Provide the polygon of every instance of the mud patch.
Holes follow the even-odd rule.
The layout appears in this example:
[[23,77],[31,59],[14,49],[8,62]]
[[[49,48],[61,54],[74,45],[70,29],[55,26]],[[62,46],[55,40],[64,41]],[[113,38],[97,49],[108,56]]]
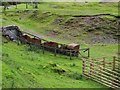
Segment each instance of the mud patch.
[[90,43],[95,44],[97,43],[112,44],[118,43],[118,40],[116,35],[118,32],[118,20],[117,18],[113,20],[105,18],[103,18],[99,16],[92,16],[94,17],[90,16],[92,17],[77,17],[69,20],[65,22],[63,26],[61,27],[64,28],[64,32],[66,29],[66,34],[71,35],[72,37],[81,38],[83,39],[85,43],[89,44]]

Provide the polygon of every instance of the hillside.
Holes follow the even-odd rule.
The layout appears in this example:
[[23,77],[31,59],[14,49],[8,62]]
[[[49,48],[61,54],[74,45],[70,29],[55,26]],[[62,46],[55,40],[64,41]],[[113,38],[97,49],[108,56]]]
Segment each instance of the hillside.
[[[16,6],[9,6],[9,9],[0,13],[1,20],[2,22],[2,26],[15,25],[19,26],[20,30],[35,34],[44,39],[49,41],[53,41],[64,44],[73,43],[80,44],[80,48],[90,48],[90,58],[98,58],[103,59],[103,57],[110,61],[112,56],[116,56],[119,54],[118,49],[118,35],[119,37],[118,28],[118,23],[119,19],[118,10],[118,3],[108,3],[102,4],[94,2],[88,3],[65,3],[59,2],[61,3],[53,2],[41,2],[38,9],[33,9],[32,3],[28,5],[28,9],[24,8],[27,6],[24,4],[18,4],[16,10]],[[8,41],[4,38],[2,38],[2,86],[5,88],[62,88],[107,88],[107,87],[93,81],[82,76],[82,60],[81,56],[77,57],[73,57],[70,61],[68,56],[61,55],[57,55],[56,58],[52,53],[45,51],[45,54],[42,53],[42,50],[34,47],[31,48],[27,45],[22,44],[18,45],[14,42]],[[84,57],[88,54],[80,50],[81,53]]]
[[[18,5],[18,9],[14,9],[16,8],[13,6],[11,6],[11,8],[7,10],[7,16],[3,16],[3,25],[9,25],[9,21],[12,25],[13,24],[20,26],[23,30],[28,31],[28,30],[36,33],[42,34],[43,38],[46,38],[51,40],[60,41],[67,40],[64,42],[70,42],[75,41],[75,43],[96,44],[115,44],[118,42],[117,39],[117,35],[119,35],[118,30],[118,26],[117,24],[118,20],[117,15],[118,17],[118,4],[116,3],[101,4],[97,3],[52,3],[43,3],[39,4],[39,9],[31,9],[31,5],[30,4],[28,9],[25,9],[25,5],[23,4]],[[111,11],[112,9],[112,13]]]
[[17,88],[15,87],[24,88],[40,88],[62,88],[97,88],[106,87],[95,82],[82,77],[82,63],[80,59],[79,58],[74,60],[69,60],[69,57],[65,56],[57,55],[57,57],[55,57],[52,53],[46,52],[43,55],[42,51],[38,50],[39,51],[31,51],[28,46],[24,45],[17,45],[16,43],[12,42],[8,42],[5,39],[3,45],[3,50],[2,57],[3,55],[2,64],[2,70],[3,72],[2,83],[3,81],[2,86],[5,88]]

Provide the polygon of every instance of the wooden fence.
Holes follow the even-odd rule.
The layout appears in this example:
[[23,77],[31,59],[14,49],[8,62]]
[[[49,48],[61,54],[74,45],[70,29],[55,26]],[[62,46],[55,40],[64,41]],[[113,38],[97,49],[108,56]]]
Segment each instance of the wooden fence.
[[84,76],[93,80],[102,84],[111,88],[120,88],[120,66],[119,68],[120,62],[117,57],[113,57],[113,59],[110,63],[110,60],[109,62],[104,59],[106,58],[101,59],[103,60],[98,59],[100,60],[93,59],[83,60],[83,76]]
[[[90,57],[90,48],[85,48],[79,49],[78,54],[78,56],[76,52],[75,54],[76,51],[74,50],[64,50],[66,49],[62,50],[59,48],[47,46],[44,46],[44,44],[38,44],[40,45],[35,45],[39,47],[39,49],[42,49],[43,53],[43,55],[47,47],[48,52],[49,51],[52,51],[56,57],[57,54],[60,54],[66,55],[70,57],[70,61],[72,58],[72,56],[77,56],[78,57],[79,56],[86,57]],[[21,32],[23,33],[30,36],[35,38],[39,40],[41,40],[41,42],[50,42],[37,36],[27,32],[23,31]],[[83,52],[87,52],[87,55],[86,56],[82,56],[81,54],[82,50]],[[57,42],[58,46],[61,45],[66,45],[64,44],[58,43]],[[36,44],[32,44],[32,43],[29,45],[34,45]],[[51,48],[53,50],[50,50]],[[60,53],[60,52],[61,52],[62,53]],[[48,49],[49,49],[49,50],[48,50]],[[74,53],[73,53],[73,52],[74,52]]]
[[[56,57],[57,54],[61,54],[66,55],[70,57],[70,61],[72,58],[72,56],[77,56],[77,57],[81,55],[83,57],[81,54],[82,51],[85,52],[87,51],[87,56],[83,56],[86,57],[90,57],[90,49],[89,48],[79,49],[78,51],[74,50],[66,49],[61,49],[58,47],[54,47],[46,46],[45,47],[44,42],[51,42],[41,38],[40,37],[30,33],[23,31],[21,31],[22,33],[31,37],[35,37],[34,38],[41,41],[42,43],[37,44],[29,41],[29,39],[27,42],[27,40],[16,35],[12,32],[10,30],[10,33],[14,35],[17,39],[17,42],[15,39],[15,41],[19,46],[20,43],[29,44],[30,48],[31,46],[35,46],[39,48],[37,49],[42,49],[44,55],[45,50],[52,51]],[[64,46],[66,44],[57,43],[59,47],[60,46]]]

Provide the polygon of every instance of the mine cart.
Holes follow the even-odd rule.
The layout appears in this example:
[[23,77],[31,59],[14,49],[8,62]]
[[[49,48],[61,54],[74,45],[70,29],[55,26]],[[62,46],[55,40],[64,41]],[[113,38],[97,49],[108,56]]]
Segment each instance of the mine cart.
[[67,47],[68,50],[71,50],[69,51],[72,55],[73,56],[78,56],[79,55],[79,51],[80,45],[79,44],[71,43],[73,44],[68,44]]
[[44,42],[43,45],[45,49],[49,51],[54,51],[57,47],[58,49],[58,43],[54,42]]

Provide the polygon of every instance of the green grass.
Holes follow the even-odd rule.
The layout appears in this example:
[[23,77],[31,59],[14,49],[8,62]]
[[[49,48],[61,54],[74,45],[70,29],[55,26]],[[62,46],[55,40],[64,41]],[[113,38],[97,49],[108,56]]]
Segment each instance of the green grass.
[[[32,87],[53,88],[100,88],[105,87],[95,82],[85,78],[79,78],[80,76],[78,75],[82,75],[82,62],[81,58],[73,58],[70,61],[68,56],[61,55],[57,55],[56,58],[53,53],[51,53],[47,52],[46,50],[44,55],[41,50],[33,51],[29,51],[29,47],[25,45],[17,45],[17,44],[13,42],[10,42],[8,43],[3,44],[3,49],[2,47],[3,52],[2,53],[3,57],[2,62],[2,77],[3,87],[14,87],[25,88]],[[117,45],[108,45],[106,46],[97,45],[93,46],[89,46],[91,47],[90,53],[92,58],[103,56],[110,56],[114,55],[117,51]],[[62,69],[66,71],[65,73],[61,74],[56,73],[52,70],[57,69],[55,68],[62,70]],[[57,67],[53,67],[52,65],[57,65]],[[113,59],[108,59],[109,61]],[[78,78],[78,80],[75,79]]]
[[100,45],[96,45],[90,46],[91,53],[90,51],[91,58],[101,58],[102,60],[103,57],[107,57],[105,58],[110,61],[111,60],[113,60],[113,56],[118,56],[118,45],[116,44],[111,45],[113,44],[109,45],[102,45],[104,46]]
[[[51,12],[55,14],[62,15],[89,15],[96,14],[100,14],[102,13],[103,15],[103,11],[105,13],[109,13],[113,15],[118,15],[118,3],[114,3],[110,4],[112,3],[104,4],[100,4],[96,2],[88,3],[73,3],[59,2],[60,3],[56,2],[51,2],[45,3],[43,2],[39,4],[39,8],[38,10],[42,11],[40,12],[44,12],[48,11],[46,12]],[[14,6],[8,10],[6,11],[12,11],[25,10],[26,8],[25,9],[25,4],[22,4],[18,5],[18,6],[17,10],[15,6]],[[30,4],[29,7],[27,10],[32,10],[30,9],[35,10],[37,9],[33,9],[31,5]]]
[[[32,51],[28,51],[28,47],[25,45],[19,45],[19,46],[12,42],[8,42],[10,43],[3,44],[3,48],[2,56],[3,54],[2,65],[3,87],[18,87],[23,88],[34,87],[39,88],[37,87],[44,88],[99,88],[106,87],[102,85],[95,82],[91,80],[88,80],[84,78],[80,78],[81,74],[82,74],[82,62],[80,58],[71,58],[74,60],[69,60],[69,57],[61,55],[57,55],[56,58],[52,53],[46,52],[43,55],[41,51],[36,52]],[[30,13],[24,12],[20,13],[16,13],[16,11],[20,11],[25,10],[25,4],[19,4],[17,9],[16,10],[14,5],[13,7],[8,10],[7,11],[7,16],[3,15],[5,14],[0,14],[1,19],[2,17],[2,22],[3,26],[10,25],[17,25],[19,26],[21,30],[28,31],[32,31],[36,33],[42,34],[44,39],[45,39],[62,43],[72,43],[73,41],[54,38],[55,37],[46,36],[46,32],[47,32],[54,29],[54,28],[58,29],[60,28],[56,25],[52,24],[56,18],[57,19],[60,16],[64,17],[64,21],[63,23],[67,21],[72,18],[73,15],[86,15],[101,14],[105,13],[114,15],[118,16],[118,10],[117,3],[102,4],[94,3],[85,3],[87,4],[79,3],[55,3],[51,2],[47,3],[43,3],[39,4],[38,14],[39,15],[33,18],[30,16],[34,15],[33,11]],[[90,57],[93,58],[100,58],[105,57],[109,58],[107,60],[111,61],[112,60],[112,56],[117,56],[118,50],[118,46],[117,44],[105,45],[89,45],[82,43],[80,43],[80,48],[84,48],[89,47],[90,49]],[[58,69],[62,69],[66,71],[64,74],[59,74],[52,71]],[[46,16],[45,12],[50,12],[51,16]],[[103,18],[107,18],[113,20],[115,19],[113,17],[109,17],[103,17]],[[32,9],[32,6],[29,6],[29,10],[33,10],[35,11],[37,9]],[[58,66],[56,67],[52,67],[51,64],[55,64]],[[88,54],[82,52],[83,56],[84,55]],[[79,80],[76,80],[76,78],[79,78]],[[66,33],[64,32],[64,30],[62,34]]]

